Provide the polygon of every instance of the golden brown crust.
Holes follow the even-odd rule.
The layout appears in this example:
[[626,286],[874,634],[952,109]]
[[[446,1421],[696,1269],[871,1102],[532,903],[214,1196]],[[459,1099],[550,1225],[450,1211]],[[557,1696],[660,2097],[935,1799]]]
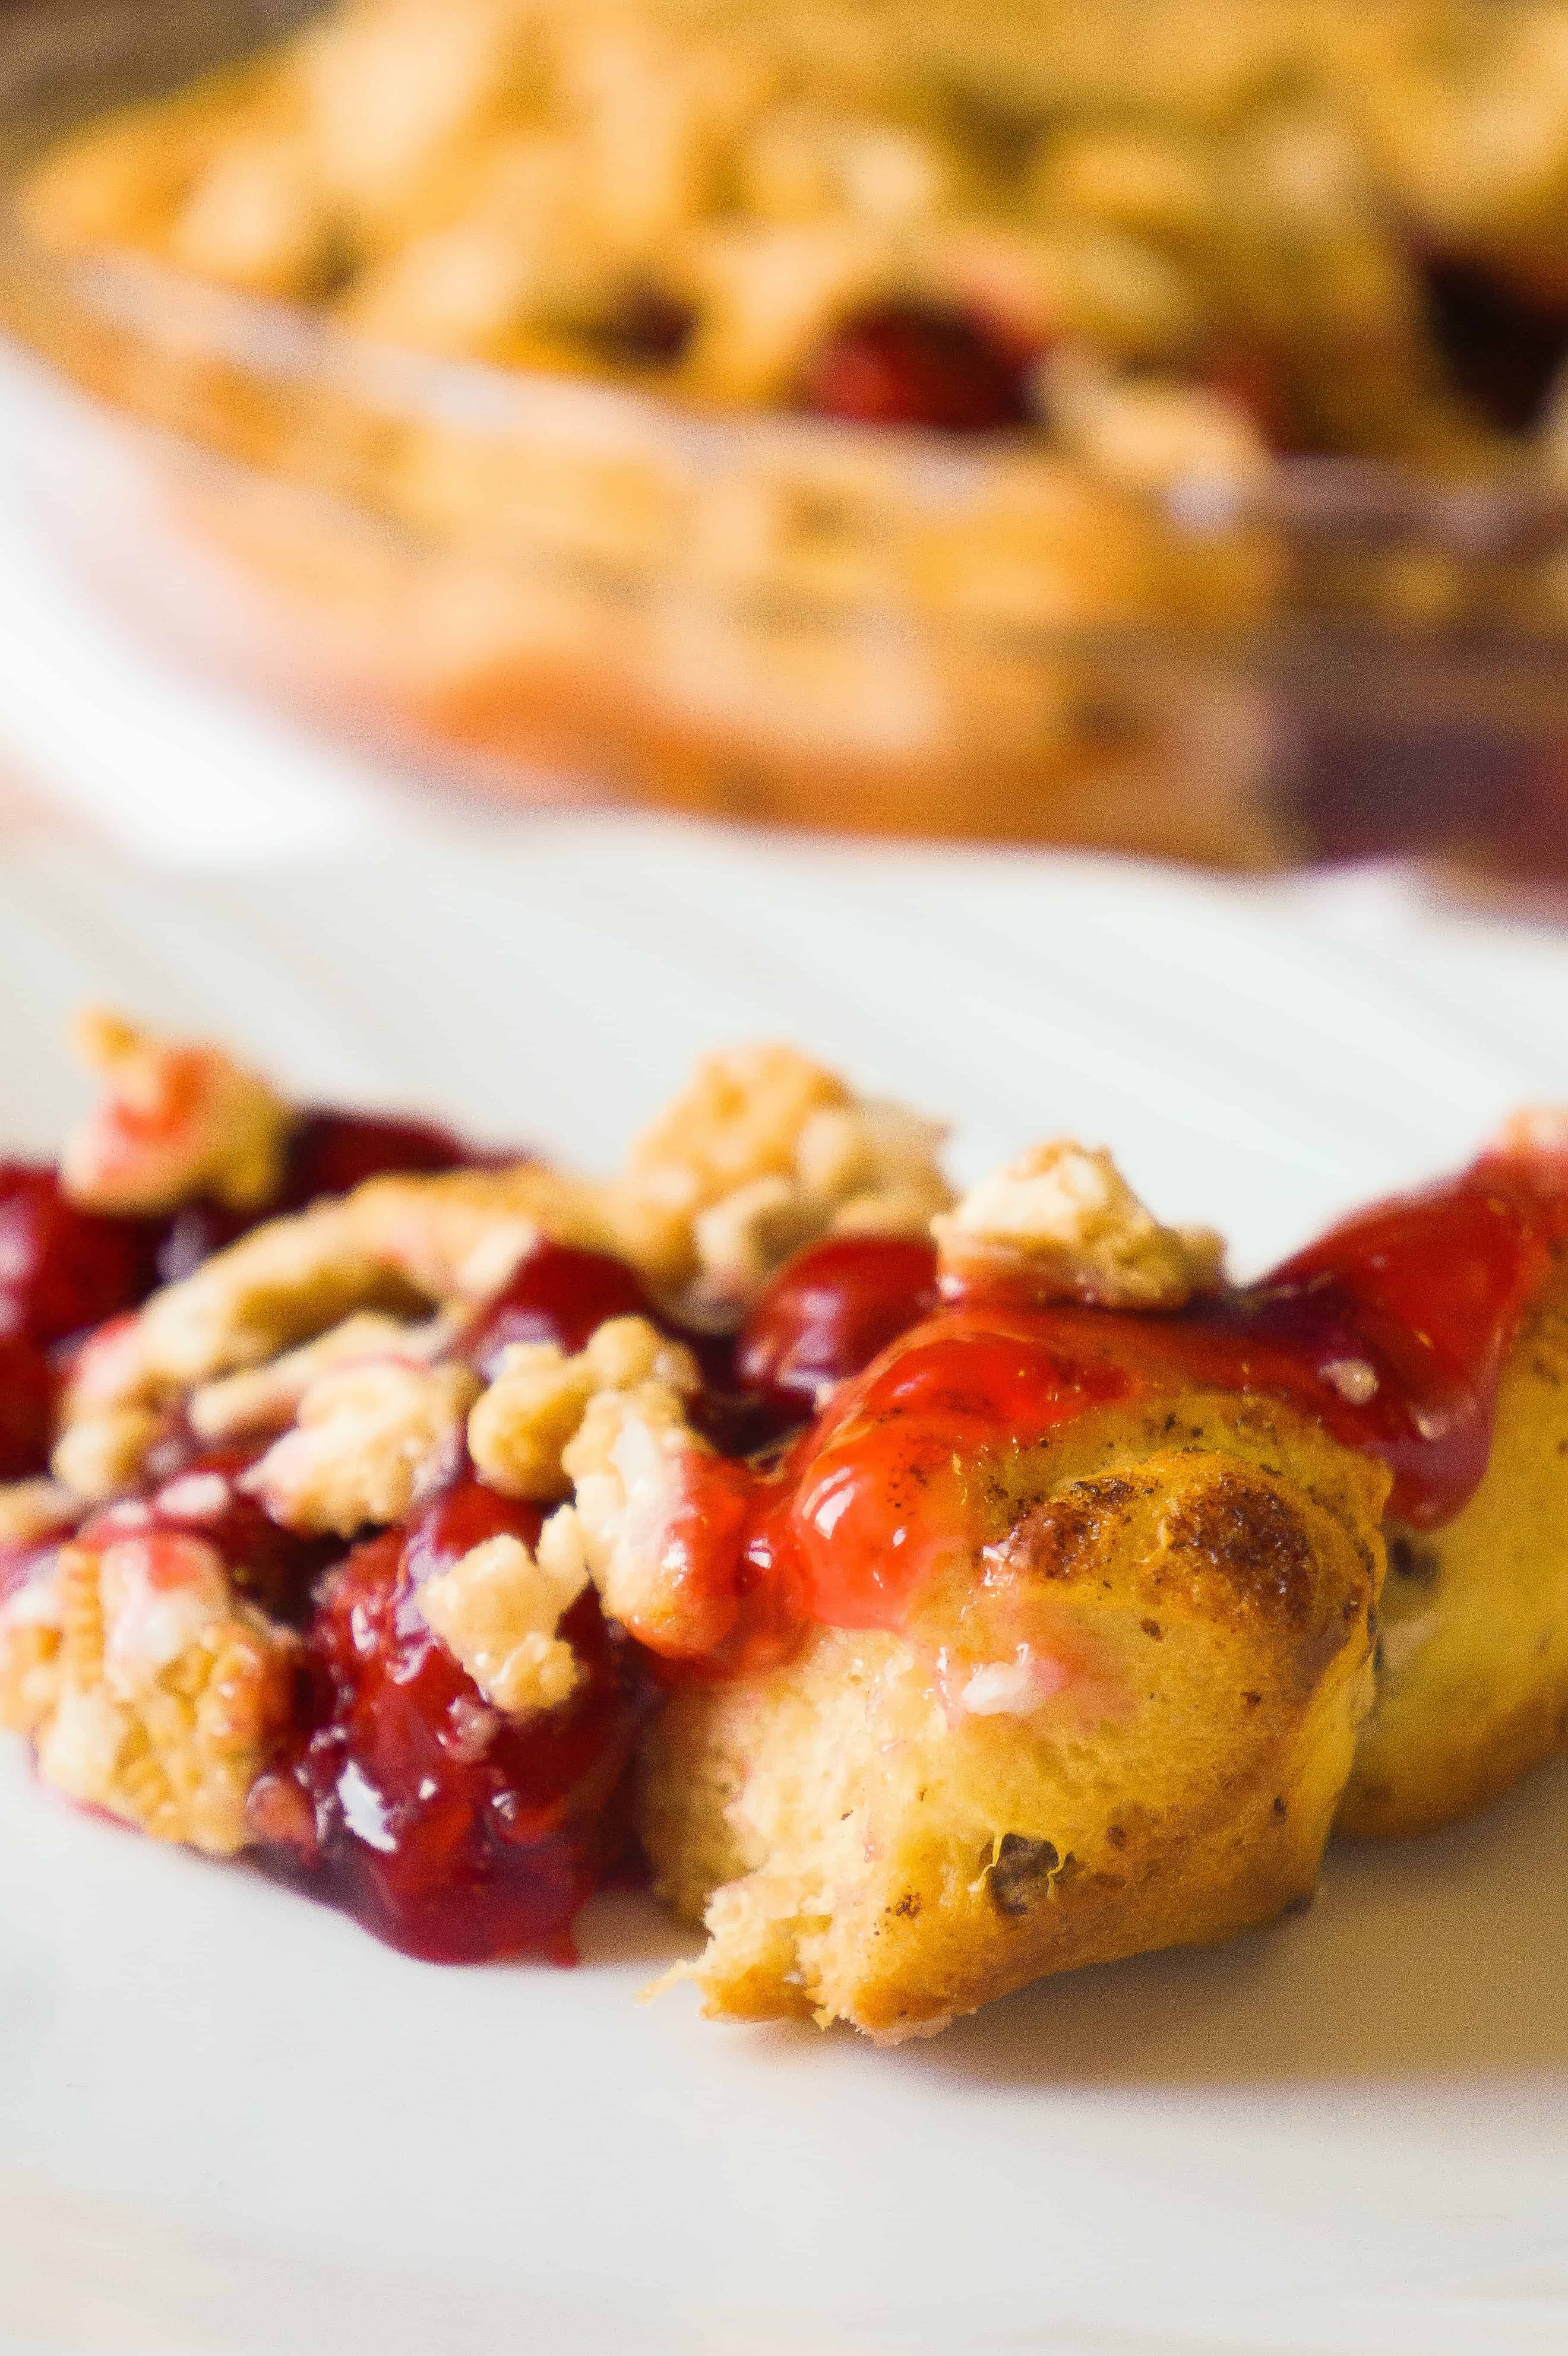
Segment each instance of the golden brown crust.
[[1376,1707],[1363,1729],[1338,1828],[1362,1837],[1423,1833],[1467,1815],[1509,1790],[1521,1776],[1568,1743],[1568,1266],[1561,1264],[1509,1348],[1502,1372],[1488,1467],[1476,1495],[1455,1520],[1436,1531],[1417,1532],[1391,1524]]
[[[766,1677],[678,1693],[654,1730],[645,1760],[644,1828],[660,1890],[688,1916],[705,1914],[712,1938],[694,1973],[714,2018],[839,2017],[886,2040],[932,2029],[1043,1974],[1163,1945],[1216,1941],[1309,1897],[1366,1697],[1371,1620],[1383,1564],[1377,1519],[1386,1476],[1286,1410],[1260,1402],[1199,1395],[1160,1408],[1099,1412],[1010,1470],[1013,1512],[1004,1535],[927,1601],[904,1635],[818,1629],[797,1659]],[[1019,1638],[1040,1655],[1071,1658],[1074,1677],[1032,1710],[969,1706],[944,1664],[1010,1653]]]

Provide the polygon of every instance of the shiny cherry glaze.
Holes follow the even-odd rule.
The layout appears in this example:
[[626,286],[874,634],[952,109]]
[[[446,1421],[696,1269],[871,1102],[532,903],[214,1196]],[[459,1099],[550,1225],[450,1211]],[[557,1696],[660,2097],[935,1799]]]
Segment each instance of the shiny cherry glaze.
[[522,1258],[504,1289],[473,1320],[454,1344],[454,1355],[466,1359],[485,1380],[492,1379],[505,1348],[517,1342],[552,1342],[571,1355],[582,1349],[601,1323],[630,1314],[656,1319],[655,1307],[635,1271],[614,1256],[542,1240]]
[[0,1333],[21,1333],[44,1348],[134,1306],[154,1283],[156,1231],[150,1222],[89,1214],[69,1202],[51,1166],[0,1162]]
[[928,428],[955,434],[993,431],[1030,422],[1028,362],[1000,337],[963,311],[909,302],[890,302],[855,313],[833,328],[805,365],[799,390],[799,405],[813,413],[869,424]]
[[267,1869],[349,1912],[400,1951],[435,1962],[475,1962],[512,1955],[573,1962],[572,1918],[624,1849],[626,1812],[616,1804],[648,1694],[631,1645],[608,1629],[589,1590],[561,1622],[589,1675],[567,1704],[520,1724],[496,1713],[421,1619],[416,1587],[485,1538],[506,1532],[532,1544],[541,1523],[538,1508],[500,1498],[466,1469],[400,1529],[362,1543],[329,1579],[309,1634],[299,1731],[253,1795],[252,1816]]
[[740,1384],[764,1402],[784,1429],[815,1414],[831,1386],[859,1371],[892,1340],[938,1307],[935,1248],[919,1238],[839,1236],[806,1247],[788,1260],[763,1290],[745,1321],[734,1354]]
[[1323,1423],[1347,1445],[1381,1459],[1393,1475],[1390,1512],[1418,1528],[1439,1525],[1461,1511],[1486,1471],[1500,1363],[1519,1322],[1568,1238],[1568,1159],[1491,1154],[1449,1183],[1374,1207],[1337,1227],[1256,1285],[1221,1291],[1172,1316],[1033,1303],[1022,1293],[949,1285],[944,1306],[908,1329],[837,1396],[778,1465],[753,1470],[752,1506],[740,1532],[699,1575],[716,1586],[740,1564],[740,1607],[720,1647],[677,1673],[709,1675],[758,1669],[783,1656],[805,1623],[896,1629],[941,1564],[963,1558],[979,1533],[987,1479],[1010,1456],[1095,1407],[1212,1388],[1275,1397]]
[[55,1378],[48,1362],[38,1347],[23,1333],[0,1334],[0,1482],[13,1482],[46,1470],[52,1437]]

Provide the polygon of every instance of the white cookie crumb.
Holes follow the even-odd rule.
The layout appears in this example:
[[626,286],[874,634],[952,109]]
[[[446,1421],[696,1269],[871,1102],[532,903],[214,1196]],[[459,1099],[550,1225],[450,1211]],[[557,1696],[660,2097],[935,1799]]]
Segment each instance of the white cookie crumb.
[[690,1082],[636,1146],[616,1200],[631,1250],[665,1282],[688,1285],[699,1308],[734,1308],[749,1301],[784,1258],[802,1245],[835,1228],[923,1234],[930,1218],[953,1200],[934,1158],[944,1131],[897,1105],[856,1099],[838,1077],[791,1047],[763,1044],[731,1049],[703,1060]]
[[79,1509],[76,1502],[63,1486],[41,1477],[0,1485],[0,1546],[26,1546],[66,1526]]
[[199,1538],[164,1533],[116,1541],[100,1551],[75,1542],[60,1547],[51,1576],[54,1607],[49,1624],[36,1624],[30,1697],[6,1673],[6,1646],[0,1643],[0,1708],[28,1708],[41,1777],[78,1801],[103,1809],[153,1836],[226,1856],[247,1845],[246,1798],[288,1716],[298,1640],[235,1596],[218,1555]]
[[633,1316],[607,1321],[597,1329],[582,1351],[570,1357],[554,1344],[517,1344],[505,1350],[496,1376],[472,1409],[468,1424],[468,1447],[482,1478],[504,1494],[548,1503],[568,1495],[571,1486],[560,1455],[577,1430],[591,1398],[600,1391],[625,1389],[655,1378],[685,1394],[696,1392],[701,1377],[688,1351],[665,1338],[645,1319]]
[[234,1209],[255,1209],[278,1189],[292,1114],[263,1079],[209,1044],[168,1040],[138,1028],[106,1009],[85,1010],[74,1028],[77,1052],[105,1086],[102,1098],[68,1141],[60,1163],[61,1185],[73,1201],[98,1212],[145,1215],[169,1210],[197,1194],[208,1194]]
[[363,1526],[397,1523],[439,1473],[478,1387],[468,1368],[452,1364],[426,1368],[386,1359],[330,1370],[310,1386],[300,1405],[297,1422],[243,1478],[241,1485],[260,1495],[275,1518],[293,1530],[349,1536]]
[[75,1498],[85,1503],[99,1503],[134,1481],[149,1448],[164,1429],[164,1418],[150,1409],[129,1406],[97,1413],[67,1428],[54,1446],[49,1464],[54,1480]]
[[343,1365],[397,1357],[422,1363],[437,1355],[452,1338],[454,1322],[444,1316],[412,1324],[371,1311],[350,1316],[314,1340],[254,1367],[197,1387],[187,1406],[187,1420],[201,1438],[220,1440],[240,1433],[281,1430],[292,1422],[307,1391],[321,1375]]
[[1034,1298],[1147,1310],[1175,1310],[1219,1275],[1220,1240],[1205,1230],[1176,1230],[1160,1225],[1128,1187],[1108,1151],[1061,1139],[1040,1145],[969,1190],[954,1212],[933,1220],[943,1275],[962,1280],[1025,1279]]
[[464,1556],[453,1567],[420,1586],[418,1604],[429,1625],[464,1667],[488,1702],[512,1718],[526,1717],[560,1705],[579,1684],[582,1669],[571,1645],[556,1634],[560,1617],[581,1593],[587,1575],[582,1568],[562,1580],[514,1536],[498,1535]]
[[158,1513],[164,1517],[194,1524],[215,1521],[229,1508],[233,1494],[230,1481],[218,1472],[192,1472],[178,1476],[160,1488],[155,1495]]
[[691,1555],[693,1536],[719,1553],[727,1534],[717,1518],[728,1508],[719,1495],[699,1491],[703,1468],[715,1452],[688,1423],[684,1398],[667,1384],[650,1380],[629,1391],[606,1391],[593,1398],[563,1459],[576,1493],[574,1505],[563,1508],[546,1527],[540,1549],[580,1550],[608,1612],[656,1649],[673,1654],[700,1654],[723,1635],[734,1612],[731,1594],[710,1591]]
[[1357,1357],[1347,1357],[1327,1361],[1319,1370],[1323,1380],[1328,1384],[1349,1403],[1355,1406],[1365,1406],[1377,1395],[1380,1379],[1371,1363]]
[[1052,1655],[1037,1654],[1026,1644],[1021,1644],[1013,1661],[987,1664],[973,1672],[961,1690],[962,1706],[971,1716],[1029,1716],[1066,1687],[1073,1676],[1069,1665]]

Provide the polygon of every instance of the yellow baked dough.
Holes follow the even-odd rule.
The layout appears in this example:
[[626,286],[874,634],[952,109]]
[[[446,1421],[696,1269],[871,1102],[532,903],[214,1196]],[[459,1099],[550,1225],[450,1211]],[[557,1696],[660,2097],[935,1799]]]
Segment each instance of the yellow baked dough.
[[[1308,1899],[1371,1689],[1371,1623],[1384,1561],[1378,1517],[1387,1476],[1307,1421],[1272,1403],[1203,1394],[1092,1414],[1008,1467],[986,1553],[963,1561],[901,1635],[816,1629],[797,1658],[768,1676],[678,1692],[653,1730],[645,1759],[642,1824],[659,1892],[711,1934],[694,1975],[712,2017],[842,2019],[884,2040],[923,2033],[1044,1974],[1163,1945],[1218,1941]],[[1076,1653],[1091,1673],[1029,1714],[975,1714],[941,1678],[943,1652],[975,1648],[977,1613]]]
[[1389,1836],[1424,1832],[1465,1815],[1501,1794],[1568,1740],[1568,1269],[1557,1269],[1509,1349],[1502,1372],[1488,1469],[1474,1497],[1456,1520],[1433,1532],[1415,1532],[1390,1523],[1376,1706],[1363,1730],[1338,1820],[1342,1830],[1357,1835]]

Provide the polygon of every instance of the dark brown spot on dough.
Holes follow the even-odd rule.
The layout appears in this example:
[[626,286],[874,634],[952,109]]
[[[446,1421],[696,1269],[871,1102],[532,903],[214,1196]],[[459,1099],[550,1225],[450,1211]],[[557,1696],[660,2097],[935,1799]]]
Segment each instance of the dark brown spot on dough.
[[1049,1895],[1051,1883],[1072,1860],[1063,1860],[1053,1843],[1010,1833],[1003,1837],[987,1876],[990,1898],[1000,1913],[1014,1918],[1023,1915],[1038,1899]]
[[1277,1620],[1297,1628],[1307,1625],[1313,1612],[1313,1569],[1311,1549],[1304,1525],[1282,1498],[1256,1481],[1227,1468],[1193,1500],[1174,1510],[1167,1525],[1172,1549],[1199,1557],[1220,1574],[1236,1607],[1246,1616]]
[[922,1900],[918,1892],[905,1890],[891,1909],[893,1915],[908,1920],[912,1920],[921,1912]]
[[1159,1622],[1152,1618],[1144,1618],[1140,1624],[1143,1633],[1153,1640],[1159,1641],[1162,1637],[1162,1632]]

